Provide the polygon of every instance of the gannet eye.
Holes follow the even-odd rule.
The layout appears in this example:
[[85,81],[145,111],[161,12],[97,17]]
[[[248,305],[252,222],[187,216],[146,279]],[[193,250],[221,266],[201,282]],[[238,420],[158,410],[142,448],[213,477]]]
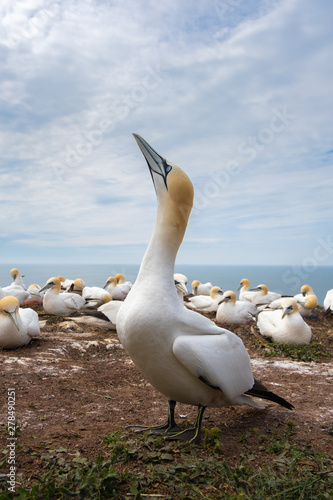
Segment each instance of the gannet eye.
[[172,169],[172,166],[168,164],[166,164],[165,171],[167,175]]

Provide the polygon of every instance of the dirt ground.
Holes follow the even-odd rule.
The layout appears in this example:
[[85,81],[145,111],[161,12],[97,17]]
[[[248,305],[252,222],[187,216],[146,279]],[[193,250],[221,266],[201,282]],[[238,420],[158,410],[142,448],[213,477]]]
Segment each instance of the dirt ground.
[[[78,324],[64,319],[45,316],[46,322],[40,337],[22,349],[0,352],[1,364],[1,394],[0,427],[2,440],[1,451],[6,447],[7,407],[7,390],[14,388],[16,399],[16,424],[19,428],[16,453],[16,465],[19,476],[33,479],[46,472],[45,463],[40,457],[44,451],[65,447],[69,454],[93,459],[99,455],[107,455],[108,451],[101,438],[112,431],[121,430],[128,424],[161,423],[166,417],[166,402],[164,396],[156,392],[139,373],[120,344],[115,331]],[[305,363],[286,358],[266,358],[256,346],[250,327],[237,327],[234,331],[242,338],[250,354],[255,377],[295,406],[293,412],[269,402],[265,410],[258,410],[245,406],[225,409],[206,409],[203,425],[209,429],[215,426],[221,430],[225,458],[237,463],[239,438],[252,428],[256,428],[263,432],[285,430],[288,421],[294,422],[298,428],[297,438],[333,456],[332,419],[332,392],[333,366],[329,357],[322,357],[319,361]],[[308,321],[312,329],[314,339],[319,340],[331,353],[333,340],[333,315]],[[176,406],[176,419],[179,423],[185,420],[195,421],[196,409],[180,404]]]

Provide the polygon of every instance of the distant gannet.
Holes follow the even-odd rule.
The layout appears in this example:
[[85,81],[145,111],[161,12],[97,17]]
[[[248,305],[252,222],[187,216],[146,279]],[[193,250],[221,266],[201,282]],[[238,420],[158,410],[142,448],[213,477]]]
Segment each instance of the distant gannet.
[[18,298],[11,296],[1,298],[0,303],[0,348],[7,349],[14,349],[28,344],[32,338],[40,335],[40,329],[38,315],[35,311],[29,308],[20,308]]
[[13,296],[17,298],[21,306],[28,297],[29,297],[29,293],[19,285],[15,285],[14,283],[10,285],[2,288],[0,286],[0,299],[7,296]]
[[269,304],[275,300],[281,298],[281,294],[273,292],[268,291],[267,285],[261,284],[256,287],[249,290],[249,291],[246,295],[246,297],[248,297],[248,293],[253,292],[252,298],[251,302],[257,306],[262,305]]
[[327,291],[323,304],[325,311],[333,311],[333,289],[331,289]]
[[285,298],[281,300],[282,310],[278,309],[274,310],[263,310],[258,315],[257,325],[262,336],[271,338],[273,342],[294,345],[302,345],[309,344],[312,334],[311,329],[303,319],[299,313],[297,304],[293,299]]
[[210,296],[202,295],[198,295],[191,297],[189,297],[185,303],[185,306],[198,312],[216,312],[218,308],[223,295],[223,290],[217,286],[213,286],[210,290]]
[[240,284],[238,288],[239,294],[239,300],[246,300],[250,302],[252,301],[252,295],[251,291],[247,297],[247,293],[250,287],[250,281],[247,279],[245,278],[240,281]]
[[255,305],[249,302],[245,301],[237,300],[236,293],[232,291],[226,291],[224,293],[216,314],[216,319],[219,324],[236,325],[248,324],[257,314],[257,309]]
[[112,299],[117,300],[125,300],[131,288],[129,285],[123,284],[117,282],[117,278],[112,276],[107,279],[107,280],[103,288],[111,295]]
[[43,308],[47,314],[62,315],[67,315],[75,312],[79,310],[86,305],[86,300],[78,294],[65,292],[61,293],[61,283],[58,277],[54,277],[49,279],[45,285],[41,288],[40,292],[46,291],[43,300]]
[[194,280],[191,285],[192,287],[192,291],[195,296],[198,295],[205,295],[209,296],[210,295],[210,291],[212,287],[213,286],[211,282],[208,282],[203,284],[198,280]]
[[[166,439],[180,439],[194,442],[198,441],[202,418],[206,406],[219,407],[240,404],[246,404],[261,408],[263,407],[250,396],[273,400],[290,409],[292,405],[269,391],[253,378],[249,356],[240,338],[227,330],[218,327],[210,320],[202,315],[183,307],[174,286],[174,266],[178,249],[182,241],[193,202],[193,186],[186,174],[178,167],[168,162],[157,153],[140,136],[133,134],[147,161],[156,191],[158,202],[156,224],[146,252],[143,258],[137,278],[130,293],[119,310],[117,317],[117,332],[123,346],[137,367],[153,386],[168,398],[168,415],[166,424],[150,427],[130,427],[137,431],[146,431],[164,434]],[[186,404],[198,406],[198,414],[194,427],[181,432],[174,421],[174,410],[177,401]]]
[[176,287],[177,293],[182,303],[184,299],[184,295],[188,294],[187,286],[188,280],[186,276],[180,273],[175,273],[174,276],[174,282]]
[[11,277],[13,278],[14,284],[20,286],[25,290],[26,290],[26,287],[22,279],[22,277],[18,269],[16,268],[12,268],[10,272]]
[[35,284],[30,284],[27,290],[29,296],[24,300],[23,305],[31,305],[42,304],[43,300],[44,292],[40,293],[40,289],[39,285]]
[[76,279],[69,288],[68,291],[72,293],[79,293],[86,301],[86,305],[89,307],[97,308],[102,305],[112,300],[112,296],[104,289],[100,287],[95,286],[91,287],[86,286],[85,282],[81,279]]

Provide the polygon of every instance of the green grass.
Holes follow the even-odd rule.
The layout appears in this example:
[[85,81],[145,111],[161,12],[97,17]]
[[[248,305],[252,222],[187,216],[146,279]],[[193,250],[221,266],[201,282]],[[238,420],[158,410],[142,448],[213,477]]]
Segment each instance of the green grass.
[[186,443],[165,442],[162,437],[145,435],[135,435],[129,432],[114,432],[104,437],[104,443],[108,452],[108,459],[100,457],[91,462],[81,457],[72,458],[63,447],[49,451],[40,457],[49,467],[49,471],[32,485],[23,484],[17,487],[15,497],[6,490],[6,483],[0,484],[1,499],[40,500],[93,499],[154,499],[191,500],[199,499],[260,500],[305,499],[328,500],[333,497],[333,475],[331,459],[320,452],[297,442],[297,430],[291,421],[284,432],[279,434],[263,434],[257,429],[251,429],[236,443],[241,449],[240,459],[233,464],[225,460],[223,452],[223,441],[217,428],[203,430],[204,437],[201,445],[190,445]]
[[281,344],[269,342],[264,342],[256,338],[255,343],[256,347],[263,351],[263,355],[266,357],[283,357],[305,362],[318,361],[322,360],[322,358],[331,358],[332,354],[325,347],[321,342],[315,340],[311,341],[309,345],[302,345],[298,346]]

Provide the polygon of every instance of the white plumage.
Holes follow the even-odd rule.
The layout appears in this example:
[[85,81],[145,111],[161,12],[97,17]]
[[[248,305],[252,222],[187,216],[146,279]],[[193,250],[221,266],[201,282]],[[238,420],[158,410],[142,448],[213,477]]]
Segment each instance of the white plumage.
[[257,309],[255,305],[249,302],[241,300],[237,301],[236,293],[232,291],[226,291],[223,295],[221,302],[218,308],[216,316],[217,322],[221,324],[234,325],[238,325],[247,324],[255,317],[257,313]]
[[310,342],[312,334],[310,328],[299,313],[297,304],[293,299],[285,298],[281,300],[281,309],[271,310],[263,310],[258,315],[257,325],[262,336],[270,338],[273,342],[294,345],[302,345],[307,344]]
[[[157,153],[140,137],[135,135],[136,140],[148,163],[158,197],[158,207],[155,227],[140,268],[136,282],[117,315],[117,330],[120,341],[138,368],[154,387],[168,398],[169,405],[168,418],[165,425],[149,428],[134,427],[135,430],[147,430],[165,433],[168,439],[185,439],[193,442],[198,439],[203,413],[206,406],[227,406],[237,404],[247,404],[261,408],[263,406],[244,393],[248,393],[274,399],[260,383],[260,391],[252,375],[249,356],[241,340],[231,332],[217,326],[213,322],[196,312],[183,307],[174,286],[174,266],[177,252],[183,238],[193,202],[193,186],[186,174],[178,167],[168,162]],[[177,401],[187,404],[198,406],[198,416],[193,428],[180,432],[174,421],[174,408]],[[283,405],[291,409],[291,405],[280,398],[273,396]]]
[[210,291],[213,286],[211,282],[203,283],[202,283],[198,280],[193,280],[191,285],[192,287],[192,291],[194,295],[205,295],[209,296],[210,295]]
[[216,312],[218,308],[223,295],[223,290],[219,287],[215,286],[210,289],[210,296],[204,295],[198,295],[188,298],[185,304],[188,308],[192,309],[198,312]]
[[333,311],[333,289],[331,289],[327,291],[325,298],[323,303],[324,309],[328,311],[329,310]]
[[50,278],[40,291],[41,292],[46,291],[43,300],[43,307],[46,313],[50,314],[59,315],[67,315],[75,312],[79,310],[86,305],[86,300],[81,296],[75,293],[61,292],[61,282],[58,277]]
[[21,347],[26,345],[30,342],[32,338],[40,335],[40,329],[38,315],[35,311],[29,308],[20,308],[18,298],[11,296],[1,298],[0,303],[0,348],[7,349],[11,349]]

